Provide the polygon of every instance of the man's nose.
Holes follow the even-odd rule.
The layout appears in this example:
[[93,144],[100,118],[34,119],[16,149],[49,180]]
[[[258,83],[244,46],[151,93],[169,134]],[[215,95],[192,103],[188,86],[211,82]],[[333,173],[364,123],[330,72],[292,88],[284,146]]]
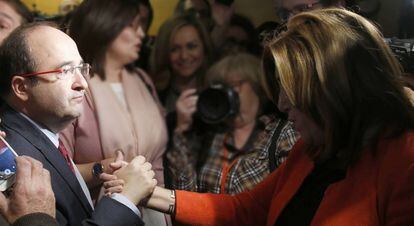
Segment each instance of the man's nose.
[[74,77],[74,81],[72,85],[72,89],[75,90],[79,91],[87,89],[88,85],[88,84],[85,77],[84,76],[80,71],[76,70]]

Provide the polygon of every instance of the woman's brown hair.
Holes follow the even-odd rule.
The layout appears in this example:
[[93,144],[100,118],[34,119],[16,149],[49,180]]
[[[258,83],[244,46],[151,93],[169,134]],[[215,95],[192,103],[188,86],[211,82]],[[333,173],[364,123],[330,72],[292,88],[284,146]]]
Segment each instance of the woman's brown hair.
[[293,106],[311,117],[323,131],[323,145],[317,149],[309,149],[308,154],[315,160],[323,160],[336,156],[346,164],[352,163],[357,160],[362,149],[370,145],[375,148],[379,137],[397,135],[408,129],[414,129],[414,109],[404,91],[401,68],[388,46],[384,42],[381,34],[375,26],[367,20],[357,14],[341,9],[325,9],[298,14],[289,20],[286,31],[268,43],[264,57],[264,66],[266,73],[267,93],[275,99],[278,95],[279,88],[284,90]]
[[[138,14],[140,1],[134,0],[84,0],[74,12],[69,23],[69,35],[73,38],[77,45],[80,53],[84,61],[90,63],[92,67],[91,72],[91,76],[96,74],[104,81],[106,77],[104,68],[105,62],[105,54],[112,43],[125,27],[129,26]],[[129,70],[133,70],[133,66],[132,64],[125,67]]]

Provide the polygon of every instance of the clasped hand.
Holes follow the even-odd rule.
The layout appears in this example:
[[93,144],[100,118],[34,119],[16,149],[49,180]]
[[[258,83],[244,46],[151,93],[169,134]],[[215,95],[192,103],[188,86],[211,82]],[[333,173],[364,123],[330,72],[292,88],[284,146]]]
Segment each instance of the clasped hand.
[[154,178],[155,174],[152,169],[152,165],[142,156],[138,156],[133,159],[129,164],[123,160],[123,155],[117,155],[117,156],[114,162],[109,165],[114,170],[113,174],[102,173],[99,178],[103,181],[104,191],[106,195],[110,195],[114,193],[120,193],[126,197],[135,204],[137,204],[142,200],[149,196],[153,191],[157,183],[156,179]]

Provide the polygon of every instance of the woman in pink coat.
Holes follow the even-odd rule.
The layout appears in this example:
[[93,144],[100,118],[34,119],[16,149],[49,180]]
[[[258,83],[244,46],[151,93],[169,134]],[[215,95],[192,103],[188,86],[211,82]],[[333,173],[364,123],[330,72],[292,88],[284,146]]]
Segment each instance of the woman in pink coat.
[[[117,151],[121,151],[125,161],[129,161],[138,155],[143,155],[152,165],[159,185],[163,186],[163,167],[162,158],[167,142],[167,132],[162,109],[161,108],[151,80],[145,72],[133,66],[133,62],[138,59],[144,35],[139,14],[139,1],[99,0],[89,0],[83,2],[74,13],[69,28],[69,34],[77,44],[84,61],[90,63],[92,67],[91,76],[82,115],[63,134],[67,148],[73,151],[73,157],[86,181],[91,189],[99,190],[102,184],[99,178],[99,173],[102,169],[107,173],[112,173],[109,164],[116,156]],[[142,211],[144,220],[150,225],[162,225],[166,222],[160,222],[157,213]],[[147,216],[151,216],[151,220],[146,221]]]

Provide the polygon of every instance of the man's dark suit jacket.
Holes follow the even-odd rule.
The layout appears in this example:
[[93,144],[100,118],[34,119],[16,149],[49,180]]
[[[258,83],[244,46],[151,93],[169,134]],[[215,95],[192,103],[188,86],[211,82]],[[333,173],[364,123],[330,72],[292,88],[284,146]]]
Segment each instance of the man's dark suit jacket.
[[56,200],[56,218],[60,226],[79,226],[83,225],[116,226],[143,225],[142,220],[130,209],[126,206],[113,199],[106,197],[100,200],[93,211],[76,177],[67,164],[65,160],[58,150],[46,135],[19,113],[6,106],[2,110],[0,115],[1,121],[0,129],[6,132],[6,140],[19,155],[24,155],[32,157],[43,163],[43,167],[50,171],[52,186]]
[[5,216],[0,215],[0,226],[59,226],[57,221],[54,218],[47,214],[38,212],[39,213],[35,213],[24,215],[17,219],[16,220],[13,224],[9,224],[5,218],[3,217]]

